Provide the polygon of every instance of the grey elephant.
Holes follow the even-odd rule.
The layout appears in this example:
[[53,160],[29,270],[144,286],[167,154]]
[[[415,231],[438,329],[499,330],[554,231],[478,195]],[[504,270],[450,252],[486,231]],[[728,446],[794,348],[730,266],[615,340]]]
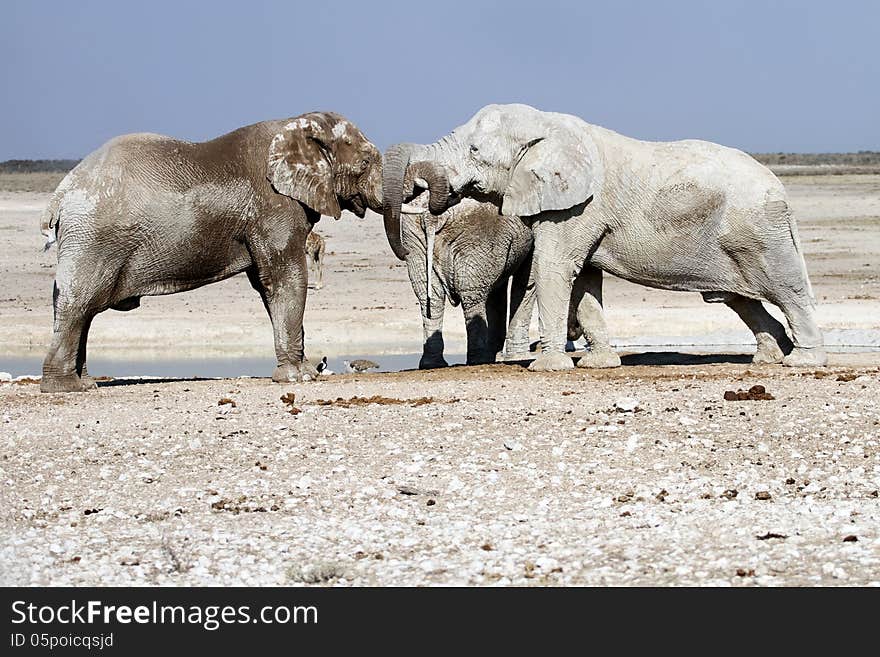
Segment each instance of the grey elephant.
[[125,311],[138,307],[141,296],[169,294],[189,290],[244,272],[261,296],[272,323],[277,361],[272,380],[282,382],[316,376],[316,370],[304,359],[302,323],[308,277],[304,246],[309,233],[322,214],[338,218],[344,208],[363,218],[367,208],[381,210],[382,155],[354,124],[336,113],[307,113],[295,118],[257,123],[203,143],[192,143],[154,134],[132,134],[113,139],[87,157],[61,181],[44,214],[43,223],[58,243],[58,262],[53,294],[54,322],[52,343],[44,361],[41,389],[46,392],[81,391],[93,386],[87,375],[86,350],[90,324],[97,314],[110,308]]
[[467,342],[467,364],[495,362],[497,354],[503,347],[508,329],[508,280],[513,277],[510,305],[510,335],[515,336],[523,352],[527,350],[531,306],[522,303],[526,294],[531,263],[532,233],[518,217],[500,216],[495,205],[465,199],[437,217],[426,211],[418,215],[404,214],[401,225],[401,240],[408,252],[406,262],[411,284],[420,304],[424,333],[423,353],[419,363],[421,369],[445,367],[442,327],[446,299],[456,306],[461,304],[466,324]]
[[[571,369],[573,361],[563,353],[571,293],[582,294],[575,313],[580,324],[593,333],[593,349],[578,366],[612,366],[620,363],[609,344],[601,307],[602,270],[627,280],[657,288],[701,292],[706,302],[723,302],[733,309],[756,335],[755,363],[782,363],[789,366],[822,366],[826,361],[822,335],[814,319],[815,303],[796,228],[782,183],[768,169],[743,152],[704,141],[648,142],[629,138],[566,114],[543,112],[526,105],[488,105],[463,125],[431,145],[397,144],[386,152],[384,170],[384,218],[387,237],[398,258],[407,253],[400,237],[400,204],[420,190],[419,181],[431,187],[431,211],[438,214],[464,196],[494,202],[503,214],[523,216],[531,223],[534,239],[534,276],[543,353],[529,366],[533,370]],[[788,322],[792,339],[762,305],[762,299],[780,307]],[[416,166],[420,176],[406,176]]]

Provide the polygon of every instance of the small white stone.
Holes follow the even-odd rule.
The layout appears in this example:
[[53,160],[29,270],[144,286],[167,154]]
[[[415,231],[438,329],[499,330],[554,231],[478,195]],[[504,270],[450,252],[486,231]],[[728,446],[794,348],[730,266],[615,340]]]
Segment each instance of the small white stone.
[[639,400],[631,397],[624,397],[619,399],[614,403],[614,407],[618,410],[622,412],[634,412],[638,408],[639,404]]
[[694,426],[698,424],[698,421],[694,419],[684,415],[680,415],[678,418],[679,423],[684,426]]
[[540,557],[535,560],[535,567],[543,571],[549,572],[558,567],[559,565],[558,561],[550,557]]
[[641,436],[642,435],[637,433],[632,435],[627,439],[626,444],[626,450],[629,454],[634,451],[638,448]]
[[446,491],[449,493],[456,492],[464,488],[464,484],[459,478],[453,477],[447,486]]

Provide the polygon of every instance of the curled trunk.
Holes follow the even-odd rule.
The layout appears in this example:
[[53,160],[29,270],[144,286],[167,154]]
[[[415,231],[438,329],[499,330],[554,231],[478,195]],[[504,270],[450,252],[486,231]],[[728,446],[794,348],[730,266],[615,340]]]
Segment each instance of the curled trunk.
[[393,252],[402,261],[409,252],[403,247],[401,236],[400,215],[403,202],[413,197],[415,187],[419,186],[419,180],[423,180],[427,186],[430,193],[429,209],[434,214],[439,214],[446,210],[449,197],[449,186],[447,178],[442,168],[428,160],[419,160],[410,164],[411,157],[424,148],[413,144],[397,144],[388,149],[385,154],[383,166],[383,213],[386,235]]

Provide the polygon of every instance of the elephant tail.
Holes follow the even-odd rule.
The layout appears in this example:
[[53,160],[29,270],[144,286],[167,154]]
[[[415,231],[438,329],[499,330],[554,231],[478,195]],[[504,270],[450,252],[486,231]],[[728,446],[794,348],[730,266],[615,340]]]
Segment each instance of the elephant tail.
[[51,198],[46,208],[41,215],[40,224],[40,232],[46,239],[43,249],[44,252],[49,250],[57,240],[58,221],[64,193],[60,191],[56,191]]
[[40,224],[40,230],[42,234],[46,239],[43,250],[48,251],[57,241],[58,229],[62,205],[66,194],[74,186],[74,172],[80,168],[82,164],[81,162],[63,178],[52,195],[47,206],[41,215]]

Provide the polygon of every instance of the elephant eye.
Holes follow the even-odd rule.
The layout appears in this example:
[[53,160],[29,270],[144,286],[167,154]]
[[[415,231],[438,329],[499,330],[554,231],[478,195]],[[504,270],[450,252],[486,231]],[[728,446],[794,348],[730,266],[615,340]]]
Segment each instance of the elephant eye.
[[474,155],[478,153],[479,151],[478,147],[476,145],[472,144],[470,146],[470,153]]

